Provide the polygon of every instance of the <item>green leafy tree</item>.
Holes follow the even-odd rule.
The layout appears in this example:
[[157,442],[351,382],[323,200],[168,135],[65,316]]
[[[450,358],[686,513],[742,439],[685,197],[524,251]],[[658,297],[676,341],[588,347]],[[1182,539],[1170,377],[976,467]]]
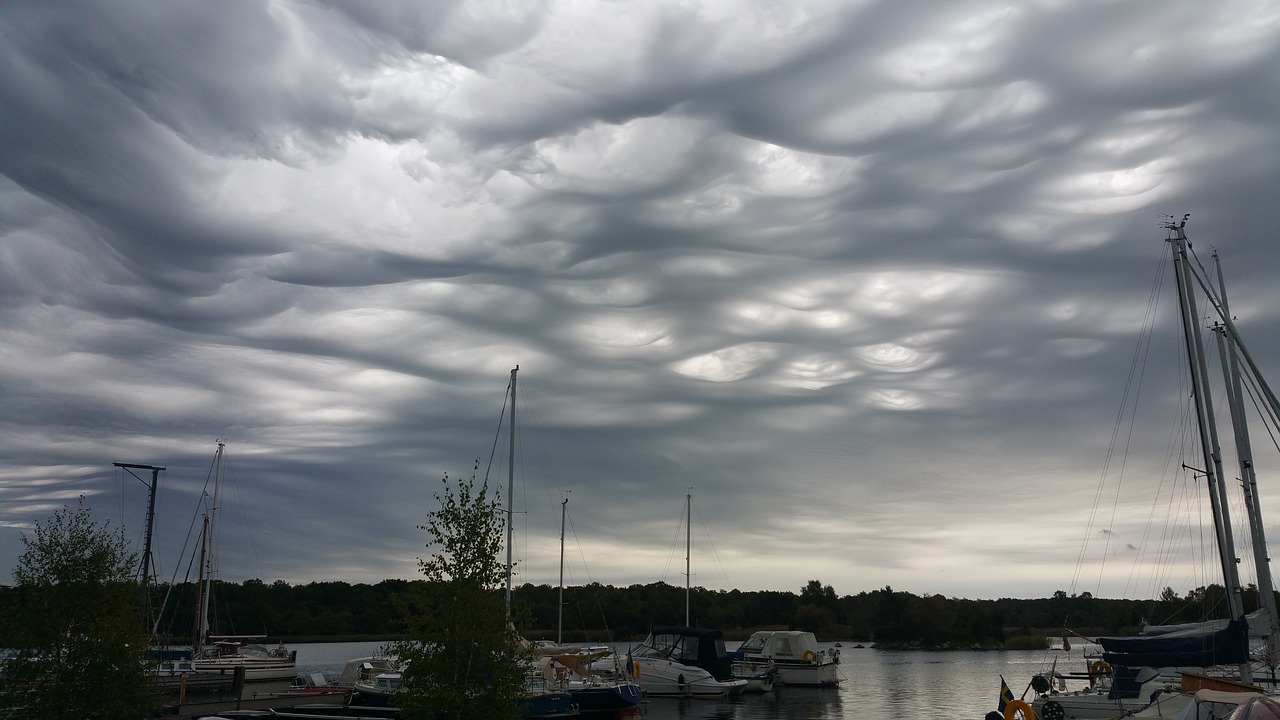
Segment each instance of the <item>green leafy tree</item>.
[[112,531],[107,524],[94,524],[82,497],[75,511],[65,506],[44,522],[36,522],[32,536],[23,535],[24,550],[13,573],[16,582],[14,606],[4,628],[3,645],[14,651],[0,666],[0,717],[81,720],[91,718],[136,720],[151,714],[155,703],[150,691],[146,657],[149,641],[141,608],[140,588],[132,579],[136,555],[130,552],[122,530]]
[[398,704],[404,717],[456,720],[494,720],[519,717],[518,706],[525,685],[522,640],[509,620],[504,596],[500,590],[506,579],[506,566],[499,556],[503,546],[504,524],[496,496],[483,484],[477,490],[474,478],[452,483],[447,475],[443,478],[443,491],[435,494],[440,507],[429,514],[427,524],[419,527],[431,536],[427,547],[436,549],[428,560],[419,559],[419,568],[428,581],[407,594],[406,620],[408,638],[393,647],[405,663]]

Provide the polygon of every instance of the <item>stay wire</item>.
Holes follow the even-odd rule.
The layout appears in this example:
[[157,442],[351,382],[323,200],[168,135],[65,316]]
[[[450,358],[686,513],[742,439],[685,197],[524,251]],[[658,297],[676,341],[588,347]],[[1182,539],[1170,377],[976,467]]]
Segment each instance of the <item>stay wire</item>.
[[[1103,467],[1095,490],[1094,497],[1074,572],[1069,587],[1069,594],[1074,595],[1084,568],[1090,542],[1108,477],[1131,394],[1136,395],[1130,415],[1130,433],[1132,433],[1132,417],[1136,410],[1136,397],[1146,365],[1160,292],[1167,266],[1162,247],[1158,258],[1155,275],[1149,294],[1141,330],[1134,349],[1107,451],[1104,457]],[[1098,586],[1101,586],[1102,573],[1105,568],[1106,546],[1109,542],[1109,537],[1104,543],[1103,559],[1099,568]],[[1119,487],[1124,480],[1121,473],[1112,510],[1113,518],[1119,501]]]

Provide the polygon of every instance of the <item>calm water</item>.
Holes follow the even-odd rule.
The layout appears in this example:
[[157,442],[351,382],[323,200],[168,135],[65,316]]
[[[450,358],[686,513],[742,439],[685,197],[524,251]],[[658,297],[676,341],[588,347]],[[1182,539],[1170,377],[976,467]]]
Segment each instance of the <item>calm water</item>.
[[[1041,651],[985,652],[916,652],[855,649],[847,642],[841,651],[841,668],[845,678],[838,689],[778,688],[771,693],[746,695],[734,700],[685,700],[662,698],[649,699],[639,715],[647,720],[689,719],[694,720],[832,720],[846,718],[864,720],[980,720],[996,706],[1001,673],[1018,695],[1034,673],[1046,667],[1054,655]],[[348,659],[373,654],[382,643],[297,644],[299,673],[322,672],[335,677]]]

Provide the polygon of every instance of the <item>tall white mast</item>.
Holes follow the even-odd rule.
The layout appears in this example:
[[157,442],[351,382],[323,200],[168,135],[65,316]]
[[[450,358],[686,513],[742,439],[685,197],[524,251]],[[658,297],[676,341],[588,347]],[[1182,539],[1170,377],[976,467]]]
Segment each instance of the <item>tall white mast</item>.
[[[1237,349],[1238,343],[1229,338],[1225,326],[1216,322],[1214,326],[1232,423],[1245,505],[1248,516],[1251,542],[1261,608],[1266,612],[1268,628],[1264,641],[1266,645],[1268,664],[1274,666],[1280,646],[1280,620],[1278,616],[1257,487],[1256,475],[1246,414]],[[1224,277],[1216,251],[1212,256],[1216,267],[1220,306],[1223,313],[1229,313]]]
[[204,587],[201,599],[200,620],[200,631],[198,635],[198,645],[202,645],[207,641],[210,631],[209,607],[212,593],[211,588],[213,579],[216,547],[216,520],[220,499],[220,478],[225,444],[219,440],[215,457],[214,488],[211,508],[204,536],[204,548],[202,548],[202,561],[204,577]]
[[563,608],[564,606],[563,596],[564,592],[564,550],[565,528],[565,519],[568,500],[567,496],[562,502],[562,512],[560,538],[560,561],[559,584],[558,616],[557,633],[557,646],[562,645]]
[[686,614],[685,623],[686,627],[690,625],[690,591],[691,569],[691,492],[686,495],[686,571]]
[[[1192,289],[1184,219],[1179,223],[1169,222],[1166,227],[1171,230],[1170,242],[1173,246],[1173,257],[1185,340],[1190,367],[1206,480],[1213,515],[1220,562],[1222,567],[1230,619],[1237,620],[1244,616],[1241,588],[1234,551],[1234,544],[1224,483],[1222,479],[1224,475],[1199,325],[1199,318]],[[1248,663],[1241,663],[1240,676],[1242,681],[1251,682],[1252,677]]]
[[506,552],[506,588],[505,595],[507,616],[509,620],[512,612],[513,537],[514,525],[513,495],[514,485],[514,467],[516,416],[516,387],[518,366],[511,371],[510,386],[510,394],[511,406],[509,432],[509,457],[508,478]]

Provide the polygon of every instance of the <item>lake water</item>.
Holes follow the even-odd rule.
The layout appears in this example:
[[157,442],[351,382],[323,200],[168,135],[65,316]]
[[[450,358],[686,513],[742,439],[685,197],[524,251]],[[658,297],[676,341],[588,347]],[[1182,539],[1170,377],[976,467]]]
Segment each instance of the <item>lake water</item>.
[[[841,669],[845,679],[838,688],[826,689],[780,687],[767,694],[750,694],[730,700],[686,700],[663,698],[650,698],[637,715],[648,720],[833,720],[846,718],[864,720],[979,720],[996,707],[1002,674],[1018,696],[1032,676],[1051,664],[1056,654],[1041,651],[972,652],[889,651],[851,648],[852,642],[841,647]],[[320,672],[336,677],[347,660],[373,654],[382,643],[303,643],[291,646],[298,651],[298,673]],[[614,644],[624,652],[627,644]],[[1062,662],[1063,654],[1057,651],[1056,656]]]

